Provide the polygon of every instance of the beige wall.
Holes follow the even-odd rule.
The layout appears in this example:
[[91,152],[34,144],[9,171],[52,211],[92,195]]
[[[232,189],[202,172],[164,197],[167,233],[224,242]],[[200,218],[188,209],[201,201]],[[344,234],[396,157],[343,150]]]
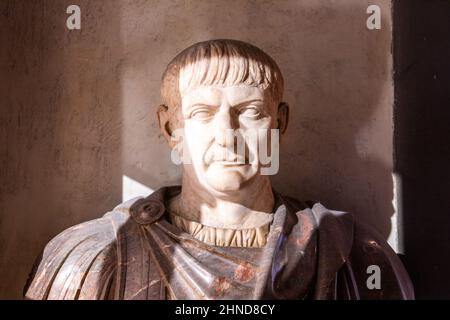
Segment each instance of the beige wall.
[[[0,3],[1,62],[0,162],[0,298],[18,298],[33,260],[47,241],[64,229],[74,224],[97,217],[121,201],[123,175],[154,189],[179,182],[180,170],[170,163],[169,151],[158,131],[153,111],[160,102],[158,85],[163,68],[176,53],[192,43],[213,38],[235,38],[253,43],[267,52],[279,63],[286,80],[285,100],[291,105],[291,119],[287,137],[281,149],[281,171],[273,180],[275,188],[283,193],[303,199],[317,199],[332,208],[351,211],[375,226],[388,237],[392,213],[392,107],[393,101],[391,43],[390,1],[333,0],[251,1],[167,1],[7,0]],[[82,31],[69,31],[65,28],[66,6],[77,3],[82,9]],[[382,6],[382,30],[370,31],[366,28],[368,3]]]

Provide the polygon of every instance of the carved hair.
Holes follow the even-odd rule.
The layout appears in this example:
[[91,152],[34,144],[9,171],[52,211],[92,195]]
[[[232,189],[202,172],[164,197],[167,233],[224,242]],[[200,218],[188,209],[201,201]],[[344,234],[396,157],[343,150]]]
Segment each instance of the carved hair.
[[272,58],[260,49],[250,44],[241,41],[224,39],[218,39],[197,43],[187,48],[177,55],[168,65],[162,77],[161,94],[165,105],[169,107],[179,107],[182,95],[191,88],[201,85],[217,85],[230,86],[244,84],[260,87],[265,90],[270,90],[275,103],[280,103],[282,98],[284,82],[280,69]]

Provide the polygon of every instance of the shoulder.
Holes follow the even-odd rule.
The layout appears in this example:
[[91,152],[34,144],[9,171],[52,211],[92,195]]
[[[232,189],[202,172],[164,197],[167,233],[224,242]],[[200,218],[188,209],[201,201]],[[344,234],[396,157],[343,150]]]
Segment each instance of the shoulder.
[[[311,205],[311,211],[315,219],[318,237],[318,252],[323,264],[319,269],[323,282],[329,283],[334,276],[332,270],[337,270],[337,284],[336,293],[340,296],[353,299],[414,299],[414,291],[410,278],[399,257],[375,228],[359,220],[350,213],[341,211],[331,210],[319,203]],[[376,273],[380,275],[379,289],[367,284],[372,280],[371,275]]]
[[100,218],[81,223],[65,230],[59,234],[48,243],[34,265],[25,289],[25,299],[101,299],[106,293],[114,280],[114,276],[117,266],[117,232],[129,219],[129,206],[138,199],[133,199],[118,206]]
[[410,278],[399,257],[394,251],[383,237],[372,227],[360,221],[356,221],[354,225],[354,239],[352,248],[346,268],[350,268],[353,275],[357,281],[358,289],[361,299],[414,299],[414,290]]

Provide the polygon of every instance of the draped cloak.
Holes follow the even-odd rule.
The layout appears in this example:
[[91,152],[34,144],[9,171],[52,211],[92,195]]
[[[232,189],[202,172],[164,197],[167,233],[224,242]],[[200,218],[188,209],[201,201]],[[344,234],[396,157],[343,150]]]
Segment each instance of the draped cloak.
[[[386,242],[373,230],[363,224],[356,222],[351,214],[327,209],[320,203],[302,202],[292,198],[282,196],[274,190],[275,202],[273,219],[265,246],[261,248],[244,248],[211,246],[198,240],[170,223],[170,216],[166,209],[167,200],[182,191],[180,186],[162,187],[147,197],[130,200],[118,206],[100,218],[79,224],[64,231],[50,241],[36,262],[25,287],[24,294],[27,299],[262,299],[414,299],[411,281],[399,258]],[[379,276],[379,287],[373,288],[374,276]]]

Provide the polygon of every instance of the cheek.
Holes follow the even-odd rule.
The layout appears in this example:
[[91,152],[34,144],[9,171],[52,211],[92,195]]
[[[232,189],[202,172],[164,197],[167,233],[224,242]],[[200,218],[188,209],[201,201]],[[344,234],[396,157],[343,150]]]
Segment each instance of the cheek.
[[194,158],[202,155],[202,154],[208,147],[209,143],[211,140],[211,135],[212,129],[207,125],[202,124],[198,122],[190,121],[185,121],[184,129],[186,142],[189,148],[192,152],[192,157]]
[[194,121],[189,120],[185,121],[185,130],[187,135],[191,135],[197,139],[208,139],[208,137],[212,135],[213,131],[213,127],[209,124],[207,123],[203,123],[199,121]]
[[263,129],[268,129],[272,127],[274,121],[272,120],[273,118],[272,116],[268,116],[263,118],[256,120],[247,119],[243,117],[239,119],[240,128],[244,130],[249,130],[247,131]]
[[241,134],[246,137],[246,144],[251,154],[257,159],[259,158],[259,150],[264,144],[270,148],[271,134],[271,129],[276,128],[276,121],[273,121],[274,118],[270,116],[256,121],[247,121],[241,124]]

